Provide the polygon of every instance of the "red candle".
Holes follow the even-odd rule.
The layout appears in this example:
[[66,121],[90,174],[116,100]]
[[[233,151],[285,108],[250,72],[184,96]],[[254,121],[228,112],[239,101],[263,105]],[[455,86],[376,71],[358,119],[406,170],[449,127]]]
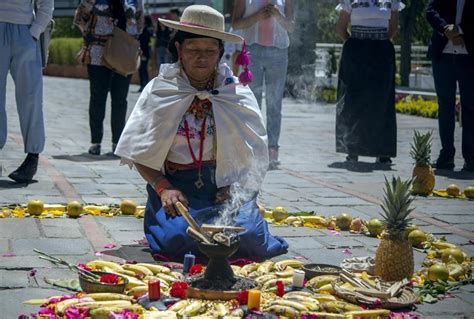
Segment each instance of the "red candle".
[[157,278],[151,278],[148,282],[148,297],[150,301],[152,301],[159,300],[161,292],[160,291],[160,280]]

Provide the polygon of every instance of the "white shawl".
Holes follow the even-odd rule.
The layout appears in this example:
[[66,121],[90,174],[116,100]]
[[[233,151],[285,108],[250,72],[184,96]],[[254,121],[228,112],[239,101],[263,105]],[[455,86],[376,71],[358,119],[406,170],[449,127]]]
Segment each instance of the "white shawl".
[[258,190],[262,184],[268,165],[267,134],[258,103],[249,87],[239,84],[226,64],[219,65],[216,89],[212,91],[199,91],[190,85],[189,80],[181,75],[179,63],[174,64],[162,64],[160,74],[147,85],[138,100],[128,120],[118,143],[115,154],[122,158],[122,162],[130,165],[137,163],[157,170],[161,170],[173,141],[182,118],[196,96],[201,99],[207,99],[211,100],[216,130],[216,167],[216,183],[218,188],[236,183],[247,189]]

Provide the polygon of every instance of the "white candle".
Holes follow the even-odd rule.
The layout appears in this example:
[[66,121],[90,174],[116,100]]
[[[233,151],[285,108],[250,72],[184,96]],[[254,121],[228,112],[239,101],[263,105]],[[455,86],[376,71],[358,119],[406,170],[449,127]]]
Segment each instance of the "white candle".
[[301,270],[296,269],[295,271],[294,269],[293,280],[292,285],[293,287],[302,288],[304,284],[305,272]]

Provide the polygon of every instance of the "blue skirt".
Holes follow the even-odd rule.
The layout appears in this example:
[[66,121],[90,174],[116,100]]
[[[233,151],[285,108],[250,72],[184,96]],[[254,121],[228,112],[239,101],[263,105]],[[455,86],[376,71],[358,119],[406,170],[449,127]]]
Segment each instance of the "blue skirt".
[[[153,254],[157,253],[163,255],[172,260],[182,260],[183,255],[190,252],[197,256],[202,255],[198,249],[195,241],[187,235],[186,230],[188,225],[182,216],[171,218],[165,213],[162,207],[160,198],[150,185],[147,185],[148,199],[145,211],[144,224],[145,235]],[[255,194],[252,199],[244,204],[239,210],[234,219],[236,226],[244,227],[246,231],[240,234],[240,248],[234,256],[258,259],[270,258],[287,252],[288,244],[283,238],[271,235],[269,231],[267,222],[263,219],[257,207]],[[215,183],[215,167],[202,167],[201,171],[204,185],[201,189],[197,189],[194,184],[198,177],[197,170],[186,170],[171,172],[167,172],[166,176],[170,183],[185,194],[189,202],[189,212],[199,225],[206,223],[212,224],[219,216],[220,205],[214,204],[217,191]]]

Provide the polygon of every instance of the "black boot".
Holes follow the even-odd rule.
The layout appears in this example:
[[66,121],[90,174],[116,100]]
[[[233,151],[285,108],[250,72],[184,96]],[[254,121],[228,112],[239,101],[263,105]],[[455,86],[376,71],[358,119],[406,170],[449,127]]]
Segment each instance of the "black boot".
[[28,154],[23,163],[15,171],[11,173],[8,177],[18,183],[28,183],[32,181],[34,175],[36,174],[38,165],[38,158],[39,160],[38,154],[28,153]]

